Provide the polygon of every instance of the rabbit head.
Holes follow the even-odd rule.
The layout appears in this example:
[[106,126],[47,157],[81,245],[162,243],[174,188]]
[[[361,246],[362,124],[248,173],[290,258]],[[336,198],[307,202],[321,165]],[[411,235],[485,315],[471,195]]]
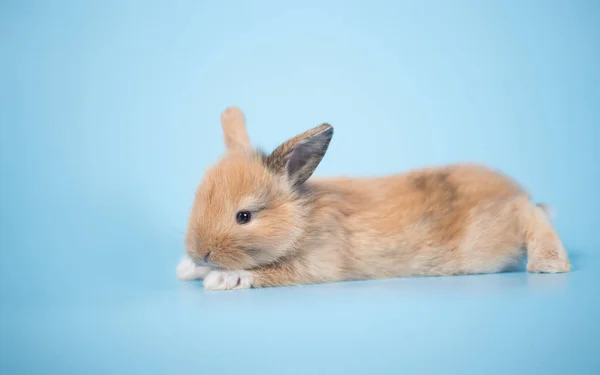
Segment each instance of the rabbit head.
[[248,136],[244,114],[237,107],[230,107],[223,112],[221,119],[226,152],[219,162],[207,170],[197,190],[190,216],[186,238],[186,250],[191,259],[198,264],[221,269],[249,269],[274,262],[289,255],[304,232],[310,220],[310,207],[305,204],[305,182],[312,174],[322,159],[333,136],[333,128],[328,124],[322,124],[283,143],[269,155],[253,147]]

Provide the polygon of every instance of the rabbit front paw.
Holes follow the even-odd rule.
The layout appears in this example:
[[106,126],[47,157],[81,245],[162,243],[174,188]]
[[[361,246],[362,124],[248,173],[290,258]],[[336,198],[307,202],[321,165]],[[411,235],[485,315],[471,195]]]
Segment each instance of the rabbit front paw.
[[242,289],[251,289],[254,277],[251,271],[229,271],[213,270],[208,274],[204,280],[204,289],[211,291],[225,290]]
[[176,270],[177,276],[179,280],[197,280],[202,279],[212,270],[208,267],[196,265],[189,257],[185,257],[178,265]]

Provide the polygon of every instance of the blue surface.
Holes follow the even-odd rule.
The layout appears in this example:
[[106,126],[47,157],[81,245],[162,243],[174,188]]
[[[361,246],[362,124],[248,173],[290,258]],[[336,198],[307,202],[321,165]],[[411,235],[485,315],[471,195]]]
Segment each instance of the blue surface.
[[[278,2],[3,1],[0,7],[0,374],[171,374],[186,373],[339,374],[460,373],[599,374],[600,261],[598,227],[600,211],[600,3],[596,1],[473,1],[355,2]],[[557,213],[556,226],[572,256],[575,272],[565,275],[531,275],[521,272],[496,275],[380,281],[205,294],[200,283],[177,282],[174,269],[183,251],[183,233],[192,196],[205,168],[218,158],[223,149],[218,119],[221,111],[230,104],[240,105],[247,114],[251,136],[258,145],[268,148],[325,120],[336,126],[336,134],[318,175],[377,175],[433,164],[467,161],[487,163],[517,177],[539,201],[551,203]]]

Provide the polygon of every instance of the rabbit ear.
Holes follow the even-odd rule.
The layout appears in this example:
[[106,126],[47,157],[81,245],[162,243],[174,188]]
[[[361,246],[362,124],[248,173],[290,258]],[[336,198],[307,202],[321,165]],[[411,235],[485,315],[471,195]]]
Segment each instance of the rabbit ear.
[[287,176],[291,186],[297,187],[306,181],[313,173],[324,156],[327,150],[333,135],[333,127],[328,124],[323,124],[297,136],[282,144],[277,148],[267,157],[266,162],[267,166],[273,171]]
[[221,121],[225,144],[228,150],[239,149],[246,149],[252,147],[246,128],[246,123],[244,113],[237,107],[229,107],[221,114]]

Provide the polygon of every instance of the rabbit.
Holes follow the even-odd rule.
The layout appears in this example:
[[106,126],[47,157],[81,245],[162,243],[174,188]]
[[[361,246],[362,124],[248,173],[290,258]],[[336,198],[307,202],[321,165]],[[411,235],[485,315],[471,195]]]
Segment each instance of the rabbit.
[[567,253],[551,222],[547,207],[533,203],[528,193],[509,177],[482,165],[458,164],[414,170],[399,174],[372,178],[319,178],[311,176],[326,153],[334,132],[332,125],[324,123],[285,142],[269,154],[253,147],[247,132],[245,116],[238,107],[229,107],[220,115],[226,152],[218,163],[207,170],[196,192],[185,239],[186,255],[176,271],[180,279],[204,279],[204,290],[223,290],[302,285],[357,280],[495,273],[505,271],[520,262],[527,256],[527,272],[556,273],[569,272],[571,268]]

